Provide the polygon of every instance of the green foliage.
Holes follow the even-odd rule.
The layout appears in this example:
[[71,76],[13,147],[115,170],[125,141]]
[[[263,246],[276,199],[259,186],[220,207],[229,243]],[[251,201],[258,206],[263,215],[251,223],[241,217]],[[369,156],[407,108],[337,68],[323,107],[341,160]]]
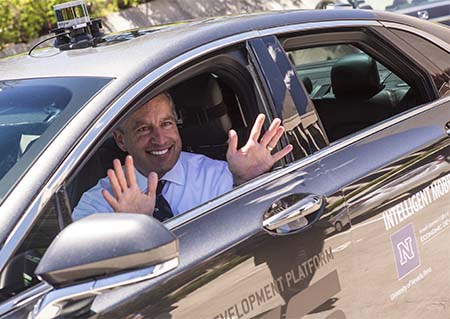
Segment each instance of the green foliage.
[[[50,30],[56,26],[56,18],[53,9],[53,5],[67,2],[67,0],[0,0],[0,49],[4,48],[6,44],[11,43],[29,42],[32,39],[42,35],[48,34]],[[142,0],[86,0],[91,18],[102,17],[113,11],[136,5],[143,2]]]

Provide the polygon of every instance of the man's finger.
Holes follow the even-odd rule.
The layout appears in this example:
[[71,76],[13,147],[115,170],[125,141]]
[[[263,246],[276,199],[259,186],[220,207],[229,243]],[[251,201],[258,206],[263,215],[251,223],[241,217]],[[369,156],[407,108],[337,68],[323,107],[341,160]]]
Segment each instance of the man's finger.
[[259,114],[256,119],[251,131],[249,138],[249,140],[253,140],[256,144],[258,140],[261,133],[261,132],[265,118],[265,115],[263,114]]
[[156,173],[154,172],[150,172],[148,176],[147,184],[147,195],[151,195],[155,196],[156,194],[157,185],[158,181],[158,177]]
[[130,187],[136,184],[136,177],[135,172],[133,159],[131,155],[127,155],[125,161],[125,168],[126,180],[129,188]]
[[116,176],[119,184],[123,192],[127,187],[127,183],[122,167],[120,160],[116,159],[113,160],[113,165]]
[[231,129],[228,133],[228,138],[229,138],[228,142],[228,146],[227,153],[232,154],[233,154],[237,151],[238,141],[238,137],[236,131]]
[[[260,141],[260,144],[265,147],[272,141],[278,132],[279,127],[280,129],[281,120],[277,118],[273,120],[269,128],[264,134]],[[275,144],[276,146],[276,142],[272,144],[270,144],[272,147],[273,148]]]
[[272,155],[272,157],[274,161],[274,163],[281,159],[288,154],[293,150],[293,146],[290,144],[289,144],[280,151]]
[[279,126],[275,132],[271,139],[266,146],[271,148],[271,149],[275,148],[279,140],[283,134],[284,130],[284,128],[283,126]]
[[108,203],[113,209],[115,211],[119,210],[118,209],[118,203],[115,197],[110,194],[107,190],[103,189],[102,192],[102,194],[105,199]]
[[114,170],[112,169],[108,169],[107,173],[113,193],[115,197],[115,198],[119,198],[122,192],[122,189],[118,181]]

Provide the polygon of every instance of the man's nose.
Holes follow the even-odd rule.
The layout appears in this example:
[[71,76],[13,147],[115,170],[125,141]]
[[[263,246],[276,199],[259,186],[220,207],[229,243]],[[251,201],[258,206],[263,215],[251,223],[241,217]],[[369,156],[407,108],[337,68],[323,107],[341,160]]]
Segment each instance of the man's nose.
[[159,128],[155,128],[152,133],[152,136],[151,141],[156,144],[164,144],[166,140],[165,134],[164,134],[163,130]]

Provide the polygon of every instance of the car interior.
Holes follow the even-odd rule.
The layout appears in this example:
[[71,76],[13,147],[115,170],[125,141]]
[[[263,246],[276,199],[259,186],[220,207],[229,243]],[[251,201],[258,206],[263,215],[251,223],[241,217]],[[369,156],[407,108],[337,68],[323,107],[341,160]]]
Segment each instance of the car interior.
[[[309,94],[320,118],[330,142],[332,142],[387,119],[406,110],[422,103],[412,86],[366,53],[356,48],[347,48],[343,50],[337,46],[310,49],[311,48],[290,52],[291,60],[296,65],[296,70]],[[324,57],[308,63],[296,63],[295,55],[311,56],[318,49],[329,51],[342,51],[338,54]]]

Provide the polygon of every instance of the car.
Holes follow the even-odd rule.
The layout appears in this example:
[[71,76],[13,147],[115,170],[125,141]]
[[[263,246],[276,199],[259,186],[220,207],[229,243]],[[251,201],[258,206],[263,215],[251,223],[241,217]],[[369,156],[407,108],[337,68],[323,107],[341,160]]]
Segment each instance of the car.
[[[450,250],[450,30],[445,26],[395,13],[358,9],[283,11],[204,19],[102,35],[98,23],[85,18],[82,23],[61,24],[55,36],[27,54],[0,59],[0,201],[0,318],[382,318],[449,318]],[[81,195],[105,175],[113,159],[126,155],[115,144],[111,134],[128,115],[161,92],[170,92],[175,103],[183,149],[225,161],[229,127],[235,128],[242,146],[259,112],[266,114],[265,130],[273,118],[281,118],[285,130],[276,149],[292,144],[294,150],[265,173],[217,197],[161,223],[149,215],[101,212],[73,222],[71,215]]]
[[[371,4],[367,4],[365,0],[321,0],[316,4],[315,9],[366,9],[370,10],[374,8],[372,6]],[[367,1],[370,2],[370,0]]]
[[353,2],[354,1],[338,0],[339,1],[331,0],[321,0],[316,4],[315,9],[352,9],[357,7],[357,3]]
[[395,0],[391,2],[375,0],[361,0],[357,1],[347,0],[320,0],[314,8],[318,9],[365,9],[384,10],[408,15],[426,20],[428,20],[445,24],[450,26],[450,0]]
[[414,0],[410,1],[404,0],[405,1],[394,0],[391,5],[385,7],[385,10],[391,11],[416,17],[434,22],[444,23],[442,24],[450,25],[450,0]]

